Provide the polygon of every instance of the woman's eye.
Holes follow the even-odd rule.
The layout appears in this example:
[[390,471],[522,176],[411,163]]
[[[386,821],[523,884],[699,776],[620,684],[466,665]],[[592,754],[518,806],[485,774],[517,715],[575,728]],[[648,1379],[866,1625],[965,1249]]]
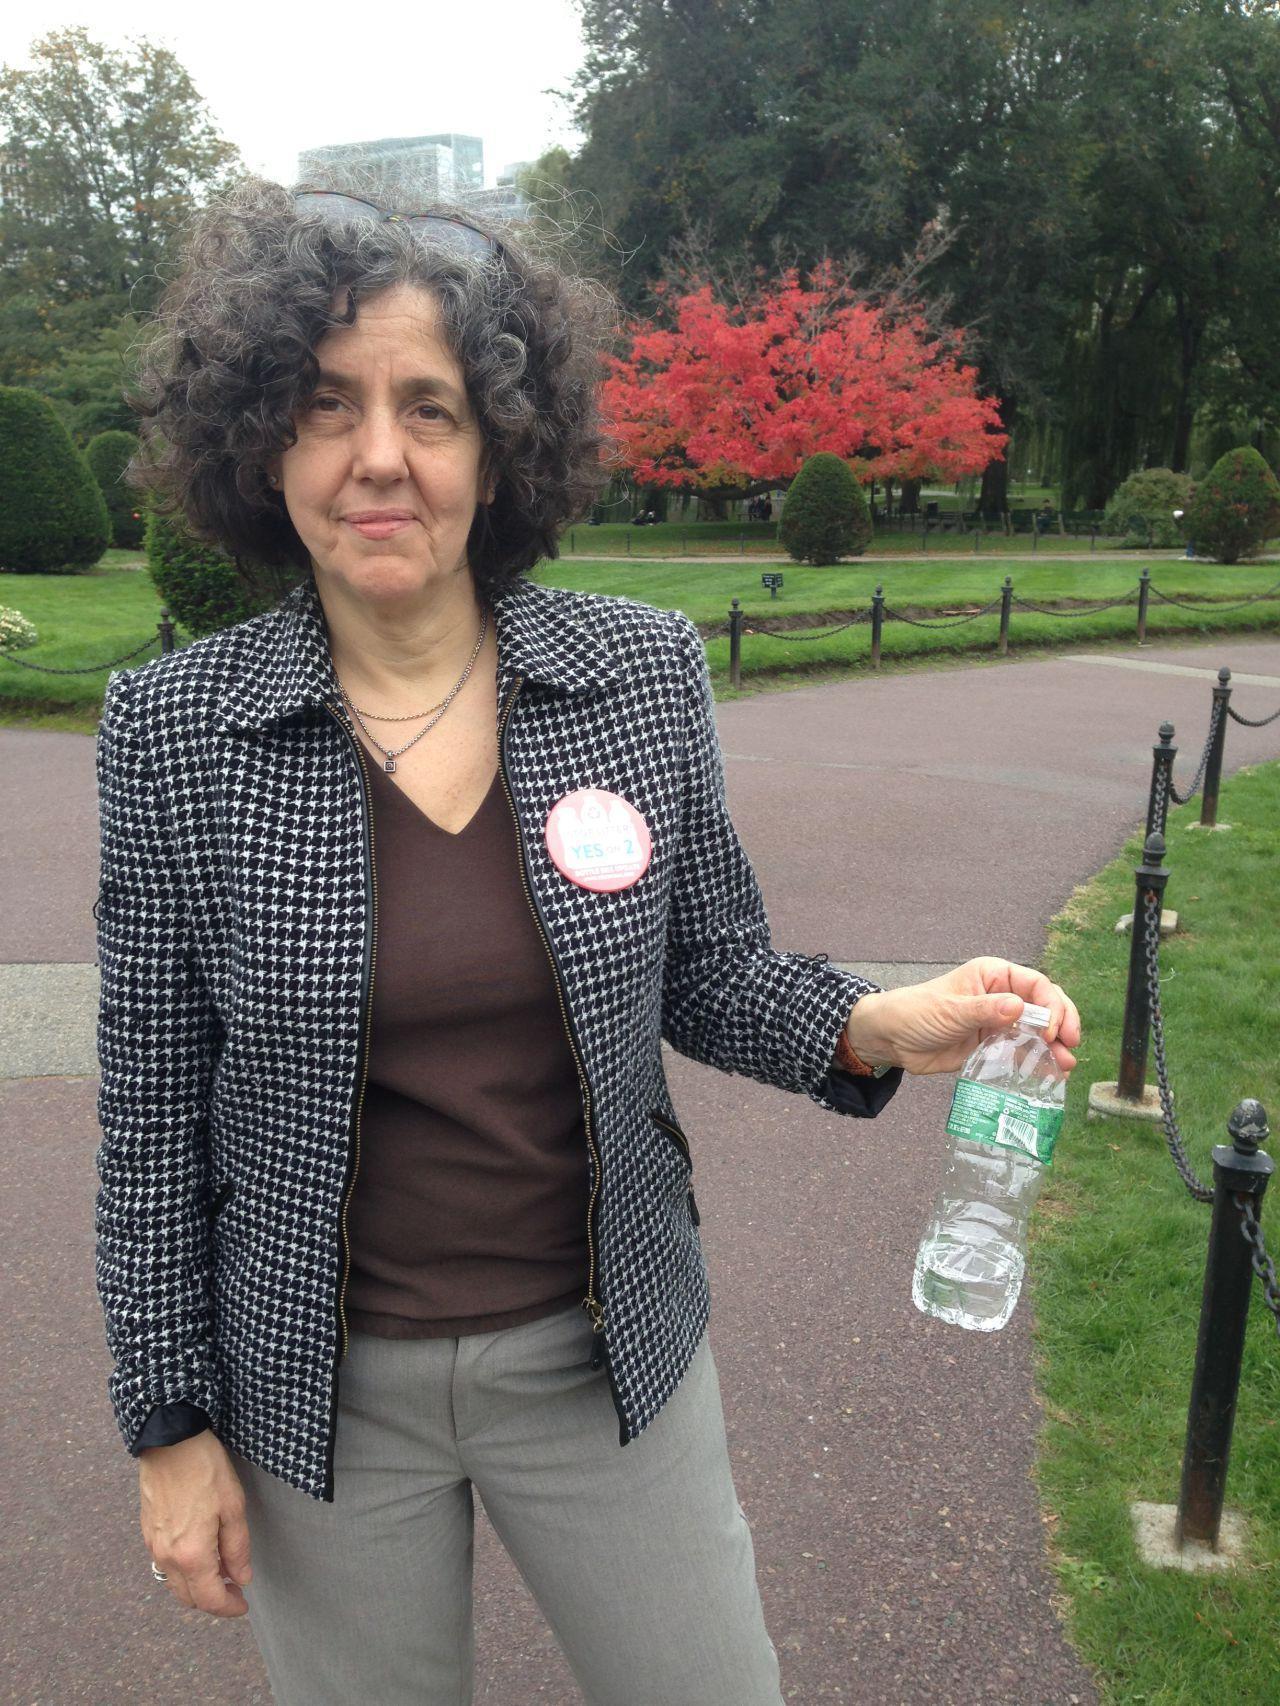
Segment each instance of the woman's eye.
[[437,405],[425,403],[417,406],[416,411],[421,418],[425,413],[426,417],[435,420],[442,420],[446,418],[443,410]]
[[324,395],[311,398],[309,409],[318,412],[334,412],[341,407],[341,400],[331,395]]

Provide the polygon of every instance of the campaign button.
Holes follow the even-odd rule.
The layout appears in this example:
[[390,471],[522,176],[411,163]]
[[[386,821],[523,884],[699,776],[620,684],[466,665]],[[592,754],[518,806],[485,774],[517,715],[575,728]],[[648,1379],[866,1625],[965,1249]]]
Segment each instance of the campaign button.
[[565,877],[583,888],[598,892],[611,892],[631,886],[646,872],[651,856],[651,838],[645,818],[629,801],[617,794],[598,788],[584,788],[562,797],[551,809],[545,825],[545,842],[552,861]]

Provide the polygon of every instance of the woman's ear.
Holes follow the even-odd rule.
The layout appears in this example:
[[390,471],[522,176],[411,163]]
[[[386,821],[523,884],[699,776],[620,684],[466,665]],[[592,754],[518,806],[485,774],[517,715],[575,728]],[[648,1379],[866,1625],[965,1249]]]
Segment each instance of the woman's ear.
[[279,492],[282,487],[282,478],[280,468],[280,458],[276,456],[269,459],[264,466],[264,472],[268,486],[274,491]]

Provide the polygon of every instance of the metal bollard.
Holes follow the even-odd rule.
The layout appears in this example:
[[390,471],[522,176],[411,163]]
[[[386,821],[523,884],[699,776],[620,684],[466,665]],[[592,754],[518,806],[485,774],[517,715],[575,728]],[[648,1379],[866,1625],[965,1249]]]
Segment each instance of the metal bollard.
[[882,585],[877,585],[872,601],[871,664],[873,669],[880,669],[884,601]]
[[929,526],[927,518],[922,519],[922,548],[924,554],[928,554],[928,546]]
[[1096,551],[1096,524],[1091,523],[1090,533],[1091,545],[1090,543],[1091,554]]
[[1275,1162],[1258,1148],[1268,1135],[1266,1111],[1259,1101],[1248,1099],[1240,1102],[1227,1122],[1232,1145],[1218,1145],[1213,1152],[1215,1190],[1175,1533],[1178,1546],[1191,1539],[1217,1549],[1253,1275],[1250,1248],[1244,1237],[1236,1194],[1250,1195],[1260,1216],[1262,1199]]
[[631,532],[629,528],[626,532],[626,552],[629,557],[631,554]]
[[1002,587],[999,640],[999,651],[1001,655],[1007,655],[1009,626],[1011,613],[1012,581],[1010,576],[1006,576]]
[[1168,789],[1178,748],[1172,744],[1175,728],[1170,722],[1163,722],[1159,728],[1159,741],[1153,748],[1153,768],[1145,833],[1149,837],[1154,833],[1164,834],[1168,807]]
[[738,598],[734,596],[729,618],[730,624],[730,684],[736,691],[741,689],[741,632],[743,616]]
[[[1116,1097],[1141,1103],[1143,1099],[1150,1030],[1150,1004],[1147,971],[1147,940],[1150,930],[1154,927],[1157,943],[1164,892],[1169,874],[1162,863],[1166,848],[1163,834],[1154,831],[1145,838],[1144,863],[1135,869],[1136,886],[1128,979],[1123,1028],[1121,1060],[1116,1086]],[[1145,897],[1150,890],[1155,890],[1157,902],[1154,925],[1149,923]]]
[[1207,760],[1202,796],[1201,827],[1215,827],[1231,689],[1230,684],[1231,670],[1223,666],[1218,673],[1218,685],[1211,691],[1215,706],[1221,701],[1216,730]]
[[1150,571],[1145,568],[1141,571],[1139,587],[1139,600],[1137,616],[1137,642],[1140,646],[1146,643],[1146,633],[1150,583]]
[[167,608],[162,608],[158,628],[161,647],[161,655],[172,653],[175,649],[175,635],[174,626]]

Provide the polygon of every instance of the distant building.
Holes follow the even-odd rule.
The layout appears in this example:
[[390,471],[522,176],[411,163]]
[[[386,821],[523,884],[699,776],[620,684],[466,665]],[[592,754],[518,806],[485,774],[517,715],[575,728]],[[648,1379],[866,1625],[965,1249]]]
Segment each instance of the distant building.
[[346,171],[358,171],[369,188],[406,208],[439,200],[468,203],[495,220],[519,220],[528,210],[528,202],[515,188],[514,177],[528,162],[519,162],[505,168],[494,188],[485,188],[482,138],[456,133],[324,145],[298,153],[298,182],[340,188]]
[[26,157],[15,154],[4,148],[0,148],[0,210],[6,209],[15,214],[26,212],[25,176],[27,165]]

